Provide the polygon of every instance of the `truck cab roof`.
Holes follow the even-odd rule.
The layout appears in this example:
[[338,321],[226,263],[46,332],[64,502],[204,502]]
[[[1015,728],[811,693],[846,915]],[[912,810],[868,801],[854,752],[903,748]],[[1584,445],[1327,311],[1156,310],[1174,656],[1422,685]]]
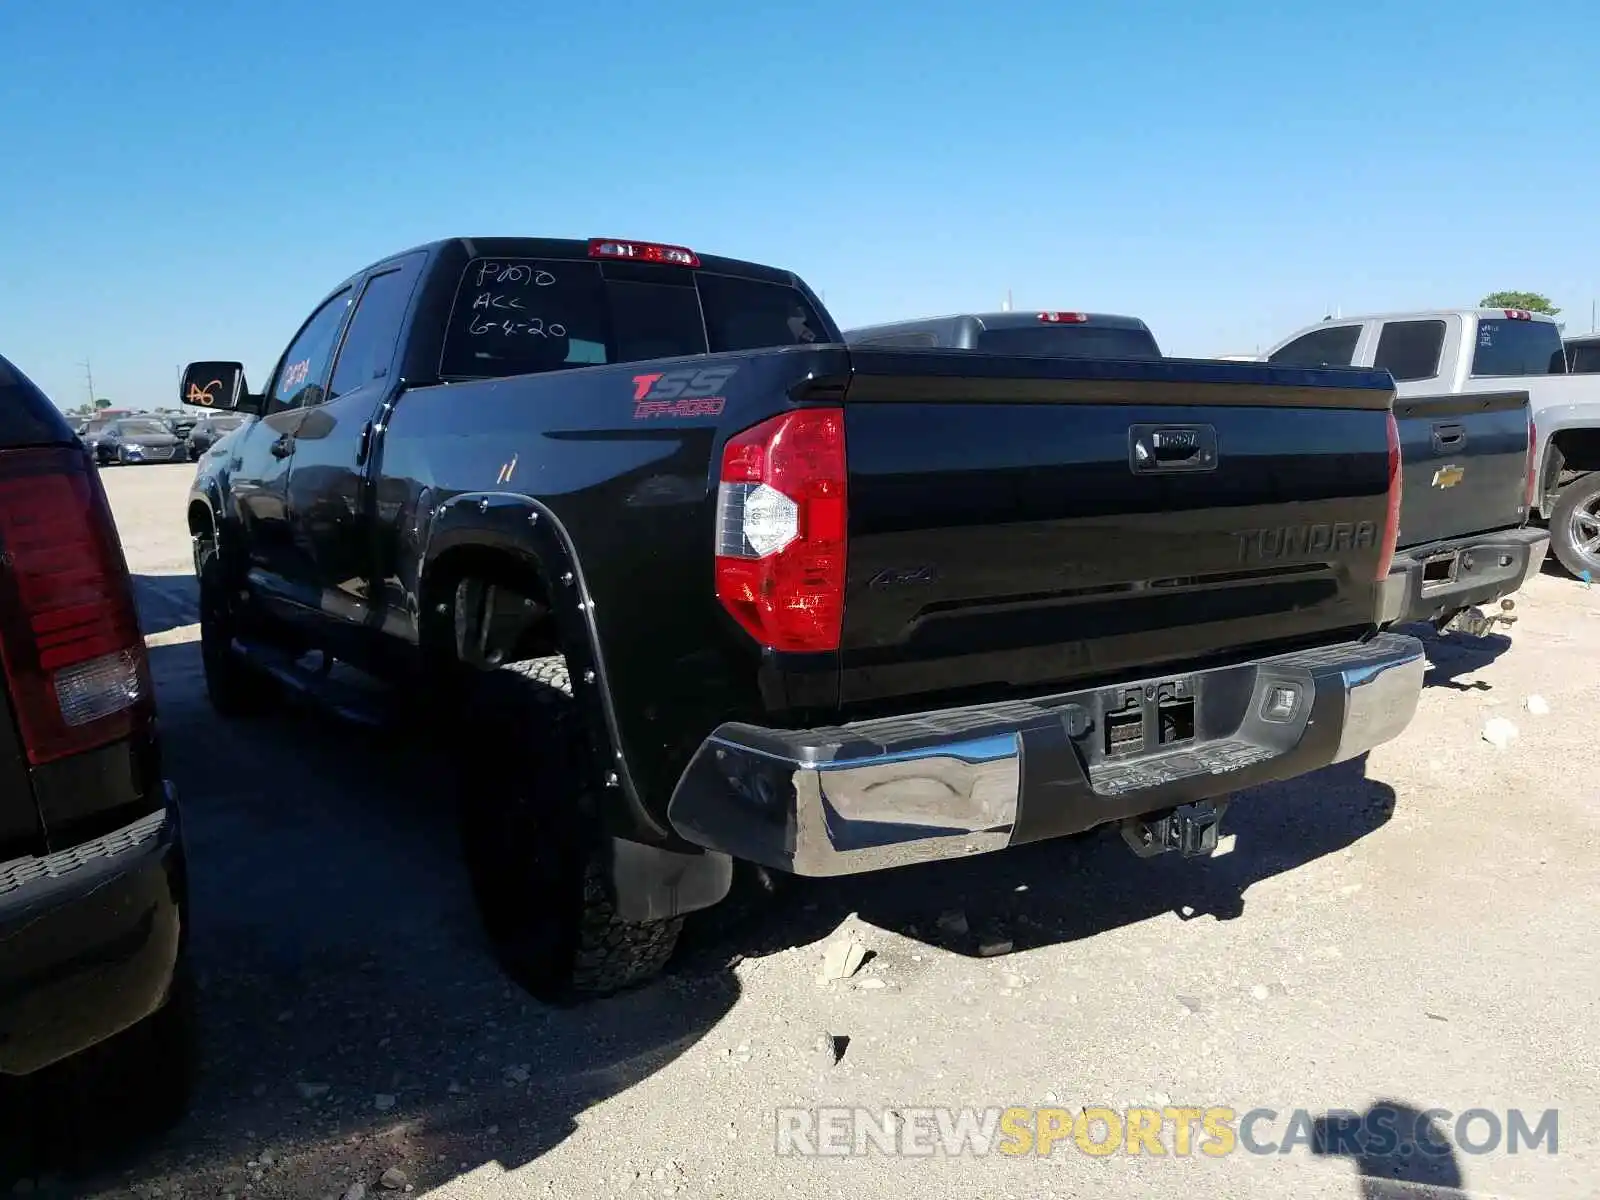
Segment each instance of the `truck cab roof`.
[[[450,237],[438,239],[386,256],[355,272],[339,286],[346,286],[365,275],[414,255],[425,254],[431,258],[442,253],[460,254],[463,261],[484,258],[545,259],[583,260],[595,257],[592,252],[595,243],[606,239],[549,238],[508,235],[487,237]],[[653,258],[637,258],[633,260],[641,265],[670,266],[676,265],[792,285],[799,284],[799,278],[791,271],[745,260],[701,254],[686,247],[672,246],[666,249],[679,250],[690,256],[688,260],[676,262]],[[633,245],[659,247],[661,243],[631,243],[618,239],[610,244],[622,246]],[[608,261],[620,261],[620,255]]]
[[1045,357],[1115,359],[1160,359],[1162,354],[1146,323],[1135,317],[1115,314],[1057,310],[1028,310],[951,314],[858,327],[844,332],[849,344],[909,348],[960,349]]
[[1525,310],[1499,308],[1463,307],[1366,313],[1324,318],[1324,323],[1343,323],[1377,321],[1436,319],[1467,316],[1483,319],[1514,319],[1556,323],[1556,319],[1549,314]]
[[1268,362],[1288,366],[1361,366],[1390,371],[1401,396],[1421,393],[1470,391],[1484,387],[1505,387],[1507,379],[1530,379],[1567,374],[1559,327],[1550,315],[1515,309],[1460,307],[1330,317],[1298,329],[1272,346],[1264,356]]

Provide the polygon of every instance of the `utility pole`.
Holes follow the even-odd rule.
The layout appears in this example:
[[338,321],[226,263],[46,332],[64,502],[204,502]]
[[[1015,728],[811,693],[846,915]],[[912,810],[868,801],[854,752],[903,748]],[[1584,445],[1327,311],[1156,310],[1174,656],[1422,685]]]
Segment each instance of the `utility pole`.
[[1008,287],[1006,294],[1003,311],[1010,312],[1013,310],[1013,305],[1012,290]]
[[85,371],[89,395],[89,407],[92,413],[96,408],[96,396],[92,376],[92,368],[90,360],[87,358],[80,364]]

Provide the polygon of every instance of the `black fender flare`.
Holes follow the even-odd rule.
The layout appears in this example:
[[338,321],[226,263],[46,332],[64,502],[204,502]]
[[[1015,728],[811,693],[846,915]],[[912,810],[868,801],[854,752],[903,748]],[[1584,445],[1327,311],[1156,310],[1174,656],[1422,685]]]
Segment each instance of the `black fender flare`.
[[436,563],[451,551],[464,546],[496,551],[519,559],[539,575],[550,603],[576,700],[587,726],[607,842],[609,875],[618,915],[627,920],[650,920],[679,915],[718,903],[731,888],[732,862],[726,855],[687,844],[643,803],[629,769],[611,693],[591,595],[570,533],[547,504],[519,492],[476,491],[457,494],[438,504],[419,506],[415,528],[422,548],[416,585],[419,605],[430,592],[430,574]]
[[[202,475],[197,477],[191,485],[187,498],[185,515],[186,525],[189,529],[192,551],[198,556],[198,547],[195,543],[196,537],[188,514],[198,505],[206,510],[216,547],[219,553],[225,540],[224,517],[226,510],[223,499],[221,482],[213,476]],[[198,573],[200,563],[197,556],[195,565]]]

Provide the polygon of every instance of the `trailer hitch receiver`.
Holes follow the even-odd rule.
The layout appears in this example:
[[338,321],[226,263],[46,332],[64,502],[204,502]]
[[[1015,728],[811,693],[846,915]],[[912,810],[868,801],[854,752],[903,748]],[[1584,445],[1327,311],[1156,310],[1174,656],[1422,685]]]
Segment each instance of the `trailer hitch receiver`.
[[1233,850],[1234,836],[1220,833],[1221,818],[1228,805],[1227,800],[1209,800],[1179,806],[1158,812],[1124,820],[1120,827],[1123,838],[1136,855],[1146,858],[1173,851],[1185,857],[1216,857]]

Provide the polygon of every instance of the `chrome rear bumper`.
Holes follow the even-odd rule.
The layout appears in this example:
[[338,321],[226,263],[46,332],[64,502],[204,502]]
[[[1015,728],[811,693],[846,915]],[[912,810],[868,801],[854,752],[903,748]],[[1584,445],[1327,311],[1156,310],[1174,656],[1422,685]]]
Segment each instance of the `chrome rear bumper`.
[[[801,875],[831,876],[960,856],[1087,830],[1097,825],[1294,776],[1357,756],[1401,734],[1415,714],[1426,664],[1420,641],[1403,635],[1381,634],[1371,640],[1262,659],[1252,663],[1053,696],[805,731],[774,730],[734,722],[720,727],[699,749],[673,793],[668,818],[686,841]],[[1158,715],[1170,703],[1187,707],[1193,736],[1131,754],[1108,751],[1108,715],[1130,707]]]

